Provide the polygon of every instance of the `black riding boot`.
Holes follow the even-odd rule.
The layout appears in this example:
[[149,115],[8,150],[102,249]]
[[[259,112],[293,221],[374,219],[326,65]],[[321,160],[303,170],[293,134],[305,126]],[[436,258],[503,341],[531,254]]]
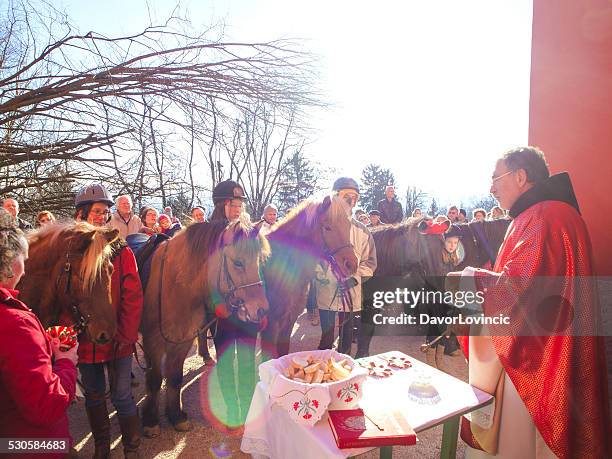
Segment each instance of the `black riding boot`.
[[86,411],[95,445],[94,459],[106,459],[110,457],[110,422],[106,402],[105,400],[101,405],[90,407],[86,407]]
[[137,414],[132,416],[118,416],[119,423],[122,436],[122,442],[124,450],[124,457],[127,459],[136,459],[140,457],[138,451],[141,441],[141,424],[139,416]]

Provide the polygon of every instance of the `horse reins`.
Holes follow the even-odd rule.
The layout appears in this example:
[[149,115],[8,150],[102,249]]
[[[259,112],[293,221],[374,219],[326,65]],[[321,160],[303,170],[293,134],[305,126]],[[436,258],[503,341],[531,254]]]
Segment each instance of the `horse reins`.
[[[68,245],[68,249],[65,256],[66,259],[63,270],[60,272],[56,281],[56,289],[59,287],[63,277],[66,276],[66,284],[63,292],[67,295],[72,294],[72,271],[71,254],[70,250],[72,241],[70,241]],[[79,334],[84,332],[91,318],[91,314],[83,315],[79,307],[79,303],[76,302],[70,305],[70,311],[76,321],[71,327]]]
[[[339,294],[342,306],[343,312],[349,312],[349,317],[343,320],[339,325],[339,347],[342,347],[343,339],[343,331],[344,327],[352,317],[354,305],[350,290],[352,287],[348,285],[348,279],[345,279],[339,264],[333,255],[346,248],[353,248],[353,245],[350,243],[340,246],[332,250],[329,249],[323,235],[323,229],[321,226],[321,235],[324,247],[324,258],[328,263],[333,274],[337,282],[337,287],[334,299],[336,294]],[[353,340],[353,328],[351,325],[350,342]]]
[[[71,254],[70,250],[72,241],[69,241],[68,248],[65,256],[66,260],[63,269],[60,273],[56,281],[56,288],[59,288],[62,278],[66,276],[66,284],[63,292],[67,295],[72,294],[72,271]],[[79,307],[79,303],[75,302],[70,306],[70,310],[76,322],[70,326],[76,331],[77,335],[84,333],[91,319],[91,314],[84,315]],[[114,365],[109,365],[109,390],[103,394],[101,398],[106,399],[110,397],[115,381],[115,372]],[[84,393],[94,393],[97,391],[88,391],[81,379],[77,378],[76,383],[80,386]],[[113,357],[110,361],[114,363],[116,359],[117,345],[113,346]]]
[[[218,292],[223,293],[221,286],[221,272],[229,288],[223,296],[226,302],[230,305],[231,311],[231,316],[243,312],[247,321],[251,319],[242,299],[234,297],[236,291],[250,287],[264,285],[262,280],[246,284],[236,285],[227,267],[227,259],[222,248],[222,266],[218,273],[216,288]],[[171,339],[165,334],[163,330],[162,309],[163,275],[166,257],[168,249],[168,244],[166,241],[160,266],[160,275],[158,297],[159,325],[160,334],[165,341],[171,344],[181,345],[192,341],[201,334],[204,334],[215,325],[215,330],[213,337],[216,335],[219,317],[216,317],[199,328],[192,337],[182,341],[176,341]]]

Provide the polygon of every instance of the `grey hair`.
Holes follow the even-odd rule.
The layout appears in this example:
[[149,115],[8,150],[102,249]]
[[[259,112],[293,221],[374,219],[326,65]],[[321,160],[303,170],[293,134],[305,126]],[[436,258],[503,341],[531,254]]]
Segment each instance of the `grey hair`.
[[28,251],[28,243],[23,232],[19,229],[15,220],[10,214],[3,209],[0,209],[0,281],[4,281],[9,278],[13,277],[12,264],[16,257],[20,255],[27,255]]
[[130,205],[133,205],[133,202],[131,196],[124,194],[125,195],[121,195],[117,196],[116,201],[115,199],[115,204],[118,205],[119,201],[124,198],[128,200],[130,203]]
[[522,169],[526,172],[528,183],[535,183],[540,182],[550,177],[550,171],[543,152],[536,147],[528,146],[514,148],[505,152],[502,158],[505,164],[510,170],[515,171]]

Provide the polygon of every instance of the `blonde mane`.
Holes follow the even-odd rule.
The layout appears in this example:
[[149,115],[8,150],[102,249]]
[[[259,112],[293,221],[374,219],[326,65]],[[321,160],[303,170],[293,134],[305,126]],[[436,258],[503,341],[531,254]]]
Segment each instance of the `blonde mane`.
[[[280,220],[272,227],[272,231],[280,227],[291,223],[300,216],[302,216],[304,223],[302,230],[308,230],[316,223],[318,215],[319,207],[322,205],[325,198],[319,201],[311,200],[304,200],[288,212],[285,217]],[[341,218],[349,218],[350,210],[345,202],[341,198],[336,195],[330,195],[331,203],[327,211],[330,220],[334,221]]]
[[[78,255],[82,257],[79,275],[82,280],[82,288],[85,293],[91,292],[94,284],[101,276],[104,264],[111,260],[112,250],[106,234],[111,229],[102,227],[96,227],[85,222],[67,222],[48,225],[30,234],[28,240],[31,250],[36,250],[37,246],[44,243],[51,247],[62,247],[66,245],[64,253],[58,254],[65,259],[67,252],[71,256]],[[74,251],[74,241],[80,238],[85,242],[85,238],[92,236],[91,241],[83,253]]]

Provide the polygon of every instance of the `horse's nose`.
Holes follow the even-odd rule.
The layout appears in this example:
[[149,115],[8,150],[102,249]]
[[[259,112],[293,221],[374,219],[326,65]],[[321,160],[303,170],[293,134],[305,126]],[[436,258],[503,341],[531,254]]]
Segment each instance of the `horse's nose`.
[[101,344],[105,344],[109,342],[110,340],[110,336],[107,332],[103,331],[101,331],[96,337],[95,339],[96,343]]

